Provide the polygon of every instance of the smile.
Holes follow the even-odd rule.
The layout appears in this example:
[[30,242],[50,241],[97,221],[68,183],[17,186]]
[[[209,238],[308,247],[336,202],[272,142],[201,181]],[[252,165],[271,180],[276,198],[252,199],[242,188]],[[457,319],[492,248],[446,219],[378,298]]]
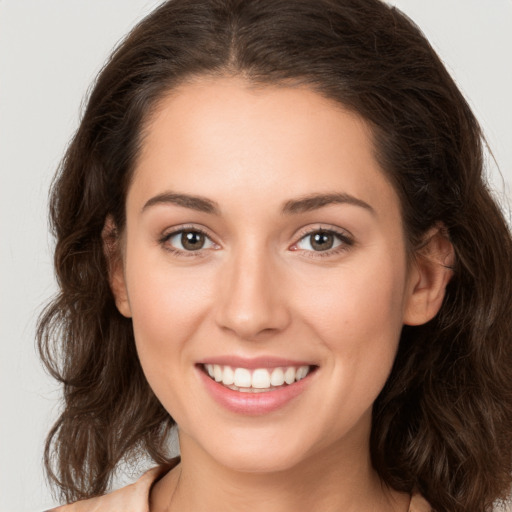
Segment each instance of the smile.
[[319,373],[319,366],[305,361],[295,361],[284,358],[269,356],[246,358],[229,355],[212,357],[196,363],[197,374],[204,389],[214,402],[224,409],[237,414],[246,415],[260,415],[267,414],[296,403],[299,397],[307,395],[307,390],[313,387]]
[[313,367],[308,365],[294,366],[289,366],[270,368],[256,368],[252,369],[215,364],[204,364],[203,369],[210,377],[213,380],[232,390],[247,393],[258,393],[275,391],[299,381],[303,379],[309,374]]

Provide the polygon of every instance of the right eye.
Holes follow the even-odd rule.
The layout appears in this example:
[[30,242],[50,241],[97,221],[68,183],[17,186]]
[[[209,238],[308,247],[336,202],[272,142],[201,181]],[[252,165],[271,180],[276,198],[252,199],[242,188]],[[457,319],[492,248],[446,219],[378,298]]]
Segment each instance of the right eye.
[[219,247],[208,237],[208,235],[202,231],[196,228],[194,229],[182,229],[165,235],[161,241],[169,250],[179,252],[192,252],[199,251],[203,249],[211,249]]

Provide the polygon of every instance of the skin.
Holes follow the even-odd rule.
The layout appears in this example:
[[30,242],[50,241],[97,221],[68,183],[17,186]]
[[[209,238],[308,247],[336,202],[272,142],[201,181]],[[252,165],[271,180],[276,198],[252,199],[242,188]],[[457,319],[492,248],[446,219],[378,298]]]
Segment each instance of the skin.
[[[398,197],[375,159],[370,129],[359,116],[305,88],[271,87],[255,88],[238,78],[201,79],[185,84],[163,99],[147,126],[146,135],[126,201],[127,223],[122,238],[122,258],[110,277],[119,312],[133,320],[137,348],[143,370],[155,394],[178,424],[182,463],[154,486],[151,496],[151,512],[167,510],[335,511],[406,511],[409,498],[384,487],[371,467],[369,451],[371,407],[389,375],[403,324],[421,324],[433,317],[440,307],[450,272],[439,263],[450,263],[452,248],[437,229],[428,234],[430,242],[416,258],[408,258]],[[275,356],[310,362],[319,367],[302,393],[282,408],[267,414],[252,416],[228,411],[213,400],[198,377],[197,361],[228,354],[244,357]],[[365,203],[333,202],[305,212],[282,213],[284,203],[309,195],[336,192]],[[170,192],[198,196],[217,203],[217,214],[157,199]],[[202,250],[185,252],[178,236],[167,236],[183,228],[204,230],[208,236]],[[335,230],[335,248],[329,251],[314,250],[308,232]]]

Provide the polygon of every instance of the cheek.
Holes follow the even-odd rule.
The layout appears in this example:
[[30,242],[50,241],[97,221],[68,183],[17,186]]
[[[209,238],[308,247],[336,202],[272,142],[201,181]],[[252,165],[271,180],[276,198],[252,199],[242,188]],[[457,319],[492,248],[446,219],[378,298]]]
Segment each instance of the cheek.
[[137,254],[134,250],[131,261],[126,261],[126,278],[134,331],[137,348],[144,370],[148,376],[153,372],[165,371],[165,367],[179,362],[186,347],[186,341],[191,338],[209,309],[214,295],[210,285],[212,281],[211,272],[199,265],[193,270],[173,267],[166,262],[164,258],[151,258],[151,254]]
[[[306,328],[324,355],[323,363],[326,380],[329,384],[329,392],[318,406],[317,414],[332,418],[330,425],[334,437],[359,421],[369,410],[384,386],[394,362],[402,327],[404,288],[404,274],[399,270],[404,267],[382,258],[379,264],[363,265],[359,268],[344,267],[309,286],[309,293],[297,292],[297,308],[302,306],[302,320],[307,324]],[[331,411],[343,410],[344,414],[331,417]]]
[[360,259],[357,266],[346,265],[328,273],[322,279],[320,275],[305,288],[303,284],[297,291],[297,308],[301,308],[303,319],[315,336],[333,356],[331,370],[334,376],[357,389],[366,389],[372,396],[376,396],[386,380],[394,360],[402,327],[405,277],[404,266],[384,255],[370,260],[364,264]]
[[355,328],[361,335],[376,328],[387,330],[388,325],[393,331],[397,322],[401,326],[404,298],[404,276],[400,265],[381,261],[379,265],[360,265],[356,268],[348,265],[324,274],[318,274],[307,283],[300,283],[296,290],[297,306],[301,307],[311,321],[328,334],[329,338],[338,336],[348,329],[352,332]]
[[212,282],[211,276],[198,267],[192,272],[172,267],[168,264],[141,257],[132,259],[134,265],[127,262],[126,271],[136,348],[143,371],[150,386],[160,402],[179,425],[195,407],[195,402],[185,384],[194,368],[190,365],[192,344],[188,342],[195,338],[205,315],[211,308],[211,302],[214,295],[208,283]]

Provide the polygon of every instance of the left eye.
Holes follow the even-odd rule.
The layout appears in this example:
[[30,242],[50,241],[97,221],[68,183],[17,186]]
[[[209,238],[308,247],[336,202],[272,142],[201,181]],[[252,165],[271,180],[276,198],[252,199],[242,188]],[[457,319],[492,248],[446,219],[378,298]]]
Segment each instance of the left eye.
[[194,230],[182,230],[172,234],[167,238],[167,242],[173,247],[179,250],[186,251],[196,251],[215,247],[215,245],[211,239],[205,234],[200,231]]
[[342,238],[341,236],[331,231],[323,230],[310,233],[302,238],[296,245],[300,249],[319,252],[336,248],[346,242]]

